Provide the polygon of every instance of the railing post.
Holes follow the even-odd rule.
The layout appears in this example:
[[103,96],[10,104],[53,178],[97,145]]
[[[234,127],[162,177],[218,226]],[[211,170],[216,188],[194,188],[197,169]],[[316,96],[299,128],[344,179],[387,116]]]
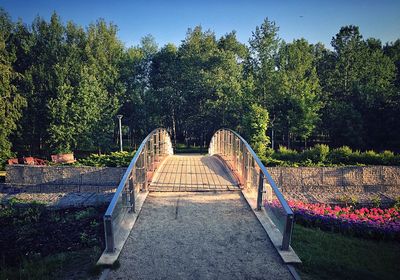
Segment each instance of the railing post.
[[122,194],[122,202],[124,206],[127,206],[128,204],[127,187],[125,183],[124,188]]
[[263,191],[264,187],[264,175],[262,171],[260,169],[259,174],[258,190],[257,201],[257,210],[260,211],[262,206]]
[[288,250],[290,244],[293,226],[294,219],[294,215],[292,214],[287,214],[286,219],[282,242],[282,246],[281,249],[284,250]]
[[[143,183],[142,190],[144,190],[146,189],[147,173],[147,164],[148,158],[147,151],[147,147],[146,147],[145,147],[143,155],[142,163],[143,169],[142,167],[143,176],[143,180],[142,185]],[[145,145],[147,146],[147,144]]]
[[232,133],[232,166],[233,170],[237,171],[237,151],[236,142],[236,138]]
[[106,241],[106,252],[110,253],[114,252],[115,248],[114,247],[114,237],[112,225],[112,217],[110,216],[104,216],[104,225]]
[[228,142],[227,131],[224,130],[224,155],[226,158],[229,154],[228,147]]
[[136,211],[136,204],[135,206],[136,200],[136,196],[134,184],[134,179],[132,176],[129,180],[129,185],[130,203],[131,210],[134,214]]
[[242,161],[242,176],[243,184],[245,188],[247,187],[246,182],[247,184],[246,171],[246,152],[245,147],[242,142],[242,158],[243,156]]

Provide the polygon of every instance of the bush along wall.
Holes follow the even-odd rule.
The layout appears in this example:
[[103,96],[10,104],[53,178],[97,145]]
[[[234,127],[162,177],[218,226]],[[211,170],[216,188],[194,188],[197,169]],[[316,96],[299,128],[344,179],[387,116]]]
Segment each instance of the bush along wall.
[[384,151],[380,153],[370,150],[363,152],[358,150],[354,151],[350,148],[346,146],[334,149],[330,149],[329,146],[322,144],[318,144],[311,148],[300,152],[286,148],[287,147],[282,146],[276,151],[269,149],[266,154],[266,155],[261,158],[266,166],[333,166],[358,165],[375,165],[400,166],[400,155],[389,151]]

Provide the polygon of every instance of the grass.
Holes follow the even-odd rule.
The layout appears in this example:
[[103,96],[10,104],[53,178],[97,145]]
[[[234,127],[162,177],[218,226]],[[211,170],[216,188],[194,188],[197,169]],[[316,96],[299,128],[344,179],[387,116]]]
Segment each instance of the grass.
[[193,146],[186,146],[186,145],[181,143],[177,143],[176,147],[174,148],[174,152],[175,154],[186,153],[191,153],[204,154],[208,153],[208,149],[207,147]]
[[301,275],[302,279],[397,279],[400,274],[400,243],[395,241],[387,242],[363,239],[345,236],[338,233],[326,232],[320,230],[316,228],[307,228],[300,225],[296,224],[294,230],[292,240],[292,246],[301,259],[303,263],[297,267]]
[[0,280],[5,279],[89,279],[93,275],[99,272],[99,268],[94,266],[101,253],[100,248],[104,246],[104,232],[102,224],[102,217],[105,210],[105,206],[82,208],[56,209],[48,208],[39,203],[29,203],[16,199],[11,199],[8,203],[0,205]]
[[0,280],[13,279],[49,280],[52,279],[95,279],[99,271],[94,265],[100,254],[100,250],[97,246],[93,248],[76,251],[59,253],[47,256],[42,258],[38,256],[35,259],[25,260],[21,263],[19,267],[3,267],[0,271]]

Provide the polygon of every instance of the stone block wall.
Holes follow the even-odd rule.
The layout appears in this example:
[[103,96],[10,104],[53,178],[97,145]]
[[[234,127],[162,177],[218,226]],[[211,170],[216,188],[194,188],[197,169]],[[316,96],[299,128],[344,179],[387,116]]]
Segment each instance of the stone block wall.
[[385,199],[393,199],[400,196],[400,167],[394,166],[368,166],[364,167],[299,167],[295,168],[289,167],[271,167],[267,168],[272,177],[285,195],[296,198],[311,200],[323,202],[331,202],[343,196],[354,196],[362,201],[367,200],[378,195]]
[[33,192],[95,192],[112,191],[117,187],[125,172],[126,168],[105,167],[85,167],[63,166],[40,166],[18,165],[10,165],[6,167],[6,184],[12,188]]
[[[369,166],[365,167],[273,167],[267,168],[276,183],[288,199],[296,199],[323,202],[333,202],[342,196],[354,196],[361,201],[369,199],[378,195],[383,199],[392,199],[400,196],[400,167],[388,166]],[[45,166],[11,165],[7,166],[6,185],[23,191],[36,192],[107,192],[115,190],[127,168],[97,167]]]

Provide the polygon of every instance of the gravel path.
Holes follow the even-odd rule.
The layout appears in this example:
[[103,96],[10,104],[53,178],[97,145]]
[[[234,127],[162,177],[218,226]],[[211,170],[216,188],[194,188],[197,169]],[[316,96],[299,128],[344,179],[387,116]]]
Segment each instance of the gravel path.
[[108,279],[292,279],[288,270],[279,257],[268,237],[242,196],[240,192],[198,193],[176,193],[150,193],[142,209],[139,217],[120,255],[120,268],[110,272]]

